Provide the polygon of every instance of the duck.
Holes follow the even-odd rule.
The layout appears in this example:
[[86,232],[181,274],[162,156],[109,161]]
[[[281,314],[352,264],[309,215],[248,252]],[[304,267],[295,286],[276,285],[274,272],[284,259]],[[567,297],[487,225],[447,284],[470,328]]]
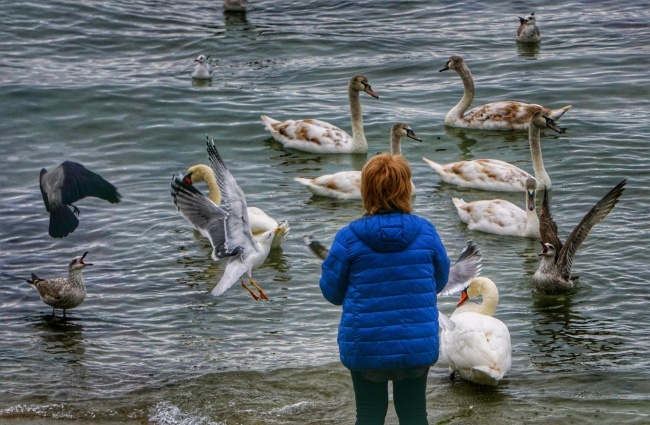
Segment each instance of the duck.
[[536,20],[534,12],[524,18],[519,17],[520,25],[517,31],[516,39],[518,42],[531,43],[539,43],[541,39],[539,28],[536,25]]
[[548,198],[548,192],[544,191],[543,201],[540,210],[540,226],[542,250],[540,254],[540,264],[532,278],[533,287],[535,292],[547,294],[558,294],[565,293],[573,289],[579,276],[572,274],[572,264],[578,249],[586,239],[593,226],[603,220],[613,209],[625,189],[626,179],[620,182],[596,203],[569,235],[563,244],[557,233],[557,226],[551,214]]
[[39,183],[42,196],[46,210],[50,216],[48,234],[54,238],[63,238],[74,232],[79,224],[78,216],[80,215],[80,209],[73,204],[86,197],[95,197],[115,204],[121,202],[121,196],[115,186],[96,173],[77,162],[67,160],[55,168],[49,171],[45,168],[41,168]]
[[526,130],[529,125],[531,115],[536,111],[540,111],[557,122],[572,106],[568,105],[558,109],[552,110],[537,104],[531,104],[509,100],[495,102],[475,107],[467,111],[474,99],[475,91],[473,79],[470,70],[461,56],[451,56],[444,67],[438,71],[442,72],[451,69],[456,71],[463,81],[465,92],[459,103],[449,111],[445,118],[445,125],[452,127],[457,127],[473,129],[496,130]]
[[535,238],[540,238],[540,224],[535,205],[536,199],[536,182],[533,177],[526,180],[526,190],[525,211],[512,203],[503,199],[481,200],[467,203],[461,198],[451,198],[461,221],[468,224],[468,229],[494,234]]
[[249,0],[224,0],[223,8],[224,6],[224,12],[236,12],[241,13],[246,12],[248,6]]
[[367,153],[368,147],[364,132],[362,114],[359,93],[364,92],[377,99],[378,95],[373,91],[368,78],[362,75],[356,75],[349,81],[348,90],[351,118],[352,136],[341,129],[329,123],[316,119],[293,120],[279,121],[264,115],[260,116],[266,130],[270,131],[273,138],[285,147],[305,152],[318,153]]
[[[295,177],[294,180],[303,185],[314,195],[334,198],[342,200],[358,200],[362,199],[360,190],[361,182],[361,171],[343,171],[333,174],[324,175],[313,178],[307,178]],[[401,139],[405,136],[422,143],[422,139],[416,136],[413,130],[409,124],[404,122],[400,122],[393,125],[391,129],[390,145],[392,155],[401,155]],[[412,182],[412,193],[415,193],[415,186]]]
[[[279,228],[280,232],[274,233],[274,237],[271,245],[272,249],[279,248],[290,230],[289,223],[286,221],[279,223],[274,219],[267,215],[264,211],[257,207],[249,206],[247,209],[249,225],[254,238],[258,239],[264,233]],[[212,167],[202,164],[197,164],[188,168],[183,178],[186,183],[193,185],[199,182],[206,182],[209,192],[207,196],[215,205],[221,206],[222,197],[218,182],[214,171]]]
[[540,142],[540,129],[546,127],[561,134],[561,130],[552,119],[538,111],[531,115],[529,130],[529,143],[532,161],[534,176],[514,165],[501,160],[493,159],[480,159],[454,162],[445,164],[439,164],[424,157],[422,159],[428,164],[444,183],[475,189],[498,191],[524,191],[526,182],[530,178],[536,178],[538,191],[544,188],[551,189],[551,180],[544,166]]
[[[207,145],[208,155],[224,199],[223,205],[219,206],[203,194],[184,178],[173,176],[170,193],[179,212],[192,223],[201,234],[208,238],[213,248],[211,258],[216,261],[222,258],[228,258],[223,275],[211,292],[214,297],[221,295],[238,281],[241,281],[242,286],[257,302],[261,299],[268,300],[268,296],[252,277],[252,272],[263,264],[270,252],[273,239],[280,231],[279,227],[265,232],[256,238],[253,237],[246,215],[247,204],[244,193],[223,161],[212,139],[208,138]],[[258,293],[249,288],[242,279],[246,274],[250,283]]]
[[[510,333],[506,325],[501,321],[493,317],[498,301],[498,289],[492,280],[483,276],[474,278],[462,295],[457,308],[451,316],[452,326],[441,326],[440,341],[440,358],[448,364],[452,379],[457,372],[461,378],[482,385],[496,386],[501,379],[510,371],[512,353]],[[480,304],[467,302],[468,298],[481,296],[484,301]]]
[[201,54],[193,61],[197,63],[192,73],[192,78],[200,80],[207,80],[212,79],[212,68],[208,60],[211,56],[206,56]]
[[30,280],[26,278],[26,282],[33,286],[37,290],[42,301],[53,308],[52,313],[52,318],[54,318],[56,309],[62,309],[64,319],[66,316],[66,310],[72,309],[78,306],[84,301],[86,294],[86,289],[82,272],[85,267],[93,265],[84,261],[89,252],[85,252],[82,256],[74,259],[68,264],[68,278],[63,278],[41,279],[32,272]]

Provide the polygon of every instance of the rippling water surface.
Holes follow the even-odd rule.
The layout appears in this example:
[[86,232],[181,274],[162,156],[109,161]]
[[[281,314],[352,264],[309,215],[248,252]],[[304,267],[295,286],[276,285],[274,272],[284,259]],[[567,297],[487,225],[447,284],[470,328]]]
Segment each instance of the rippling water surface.
[[[449,382],[445,364],[436,364],[429,373],[428,405],[431,423],[585,423],[589,424],[650,423],[650,325],[646,279],[649,224],[648,73],[650,35],[648,7],[630,0],[531,5],[523,2],[252,1],[247,15],[223,15],[220,2],[125,1],[61,2],[3,2],[0,35],[0,148],[2,152],[0,199],[0,423],[83,423],[224,424],[351,423],[355,406],[348,372],[339,364],[335,333],[341,310],[322,299],[318,285],[321,264],[304,249],[301,236],[310,232],[328,244],[341,226],[362,214],[361,204],[313,197],[292,179],[363,167],[367,155],[323,155],[282,151],[260,124],[261,113],[277,118],[320,118],[350,130],[346,85],[351,75],[366,74],[380,98],[361,97],[370,155],[387,150],[390,125],[406,120],[425,142],[404,141],[403,152],[412,165],[417,192],[415,211],[435,223],[453,259],[469,238],[482,248],[485,275],[497,282],[501,297],[497,315],[511,330],[514,367],[498,388],[483,389],[462,381]],[[484,157],[499,158],[532,170],[526,134],[445,129],[443,116],[462,96],[462,84],[455,72],[438,73],[452,53],[465,57],[478,87],[475,103],[514,98],[556,107],[574,105],[559,123],[564,134],[542,133],[545,166],[554,183],[552,206],[563,238],[599,198],[625,177],[629,186],[613,212],[594,229],[576,257],[573,270],[582,276],[577,289],[566,296],[544,297],[532,294],[530,280],[538,264],[539,241],[474,233],[458,222],[451,196],[472,200],[500,196],[523,205],[521,194],[495,194],[443,185],[421,158],[445,162]],[[217,299],[209,295],[224,269],[210,258],[210,247],[177,212],[168,193],[171,175],[206,161],[205,136],[210,133],[251,204],[292,225],[290,235],[255,274],[271,301],[256,303],[237,285]],[[117,185],[124,200],[115,206],[91,197],[80,202],[80,226],[71,236],[58,241],[47,236],[48,219],[38,187],[39,169],[55,167],[66,159],[80,162]],[[65,321],[50,319],[51,310],[23,280],[33,272],[46,278],[65,274],[68,261],[86,251],[94,266],[85,270],[88,297]],[[544,41],[537,47],[518,46],[514,40],[519,15],[531,13],[534,6]],[[211,84],[196,84],[190,78],[193,60],[199,54],[210,55],[217,65]],[[441,310],[452,312],[455,299],[440,299]],[[387,423],[398,423],[391,408]]]

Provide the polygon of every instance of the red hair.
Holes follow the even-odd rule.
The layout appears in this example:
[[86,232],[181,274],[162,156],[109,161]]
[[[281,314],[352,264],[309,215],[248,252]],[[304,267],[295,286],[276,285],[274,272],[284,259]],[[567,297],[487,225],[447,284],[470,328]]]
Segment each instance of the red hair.
[[382,153],[370,159],[363,168],[361,175],[361,191],[364,207],[370,214],[374,214],[381,210],[397,210],[403,213],[408,213],[412,212],[411,203],[411,193],[412,189],[411,176],[411,170],[406,159],[400,155],[391,155],[387,153]]

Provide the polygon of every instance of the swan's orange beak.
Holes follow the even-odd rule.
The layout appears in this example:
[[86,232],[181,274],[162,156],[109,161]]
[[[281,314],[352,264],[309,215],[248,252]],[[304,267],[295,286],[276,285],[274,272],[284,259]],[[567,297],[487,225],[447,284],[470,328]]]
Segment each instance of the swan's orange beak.
[[460,307],[463,303],[469,299],[468,295],[466,290],[463,290],[461,294],[461,297],[457,305],[457,307]]

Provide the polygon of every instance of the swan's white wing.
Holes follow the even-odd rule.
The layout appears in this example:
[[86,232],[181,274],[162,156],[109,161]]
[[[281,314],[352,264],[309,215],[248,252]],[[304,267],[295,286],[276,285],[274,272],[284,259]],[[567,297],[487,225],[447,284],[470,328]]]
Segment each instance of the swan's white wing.
[[232,286],[236,282],[240,280],[241,276],[249,271],[252,266],[242,261],[238,255],[230,259],[227,264],[223,276],[212,291],[212,296],[219,296]]
[[248,220],[248,211],[245,196],[232,175],[223,162],[217,150],[213,140],[208,138],[207,145],[208,156],[215,174],[222,196],[222,208],[226,213],[225,228],[226,236],[226,240],[223,252],[216,252],[219,257],[238,254],[243,258],[258,250],[256,241],[254,241]]
[[224,211],[192,185],[184,182],[182,178],[174,176],[172,180],[171,187],[171,194],[174,202],[181,214],[188,219],[197,230],[204,236],[209,239],[213,247],[213,251],[212,255],[213,259],[218,260],[216,253],[222,251],[226,240],[225,231],[225,219],[226,215]]
[[460,292],[468,287],[471,282],[480,272],[481,267],[480,263],[481,259],[480,249],[473,241],[469,241],[459,256],[455,264],[451,266],[447,283],[440,295],[449,295]]

